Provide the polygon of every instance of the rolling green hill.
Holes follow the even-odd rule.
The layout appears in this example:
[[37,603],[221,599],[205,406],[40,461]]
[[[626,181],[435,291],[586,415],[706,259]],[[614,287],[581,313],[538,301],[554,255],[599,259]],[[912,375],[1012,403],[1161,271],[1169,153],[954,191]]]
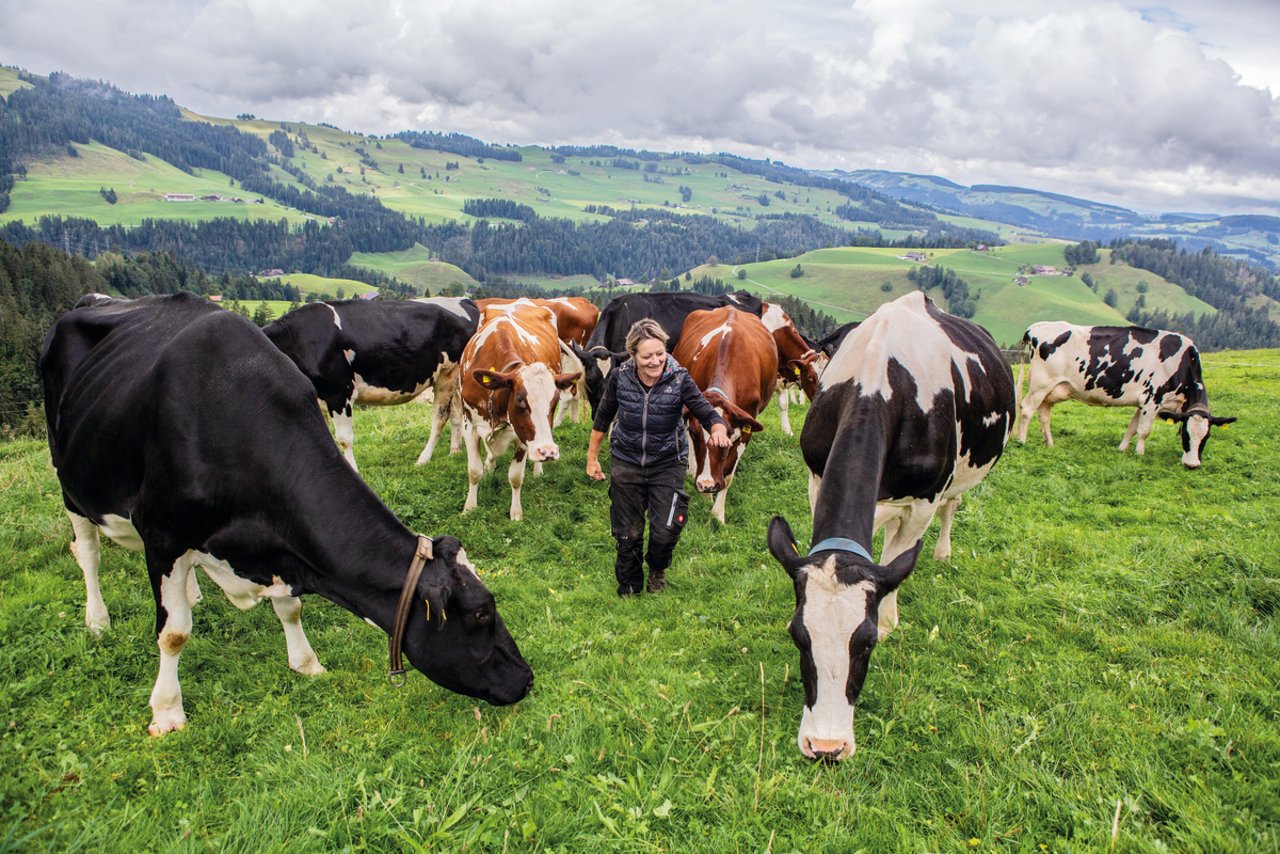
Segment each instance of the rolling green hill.
[[[1147,282],[1147,304],[1165,306],[1178,313],[1212,314],[1216,309],[1152,273],[1109,263],[1106,251],[1100,263],[1081,267],[1074,276],[1028,274],[1025,286],[1014,280],[1025,265],[1064,267],[1063,244],[1040,244],[998,247],[985,252],[955,249],[927,250],[924,263],[951,269],[980,294],[974,320],[987,328],[1002,344],[1016,342],[1031,322],[1054,319],[1083,324],[1127,324],[1124,315],[1139,298],[1138,282]],[[906,273],[920,263],[905,257],[903,250],[879,248],[833,248],[807,253],[796,258],[740,265],[701,266],[692,271],[695,277],[704,275],[743,285],[762,294],[783,293],[803,299],[841,321],[861,320],[880,305],[915,288]],[[1097,293],[1084,284],[1080,275],[1088,271],[1098,286]],[[1116,290],[1117,304],[1114,309],[1103,301],[1108,290]],[[794,279],[790,274],[798,263],[805,274]],[[945,306],[941,293],[931,292],[933,299]],[[745,279],[737,279],[737,269],[745,270]]]

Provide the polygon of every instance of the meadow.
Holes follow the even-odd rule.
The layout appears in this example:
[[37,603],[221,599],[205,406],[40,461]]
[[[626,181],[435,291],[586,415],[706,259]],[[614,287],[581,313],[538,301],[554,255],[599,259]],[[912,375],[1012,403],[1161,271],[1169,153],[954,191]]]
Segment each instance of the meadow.
[[[904,248],[847,247],[820,249],[794,257],[739,265],[701,265],[692,271],[693,277],[708,276],[741,285],[764,294],[779,293],[800,297],[841,322],[863,319],[880,305],[916,288],[907,271],[924,264],[951,269],[978,295],[975,321],[986,327],[1001,344],[1015,345],[1030,322],[1052,319],[1087,325],[1130,325],[1124,316],[1144,294],[1148,304],[1176,313],[1213,314],[1216,309],[1152,272],[1110,262],[1110,250],[1102,250],[1099,263],[1079,266],[1074,276],[1028,274],[1025,286],[1014,281],[1023,265],[1041,265],[1064,269],[1064,243],[1011,244],[982,251],[967,249],[926,249],[923,263],[906,258]],[[1116,292],[1116,307],[1108,306],[1102,298],[1110,291]],[[1096,281],[1096,292],[1082,281],[1086,272]],[[798,277],[790,275],[798,263],[804,274]],[[934,300],[946,303],[941,294],[935,291]],[[737,279],[738,269],[745,273],[745,279]]]
[[606,490],[583,475],[587,424],[559,427],[563,458],[524,486],[525,521],[508,522],[504,464],[482,484],[479,510],[460,516],[466,485],[464,454],[412,466],[427,432],[426,406],[358,411],[356,450],[364,477],[414,530],[460,535],[537,677],[531,695],[511,708],[492,708],[447,692],[415,674],[400,690],[386,684],[386,636],[330,603],[307,598],[302,621],[328,673],[310,678],[288,671],[278,621],[267,606],[240,613],[208,581],[180,667],[189,727],[156,740],[147,736],[147,699],[157,671],[153,603],[140,557],[110,543],[103,547],[102,588],[114,624],[99,638],[84,629],[84,589],[45,445],[33,439],[0,443],[0,849],[17,850],[954,851],[1275,851],[1280,845],[1280,585],[1275,534],[1280,515],[1280,452],[1271,418],[1280,388],[1280,350],[1206,354],[1204,362],[1213,410],[1240,420],[1211,438],[1202,470],[1182,470],[1174,428],[1160,424],[1143,458],[1115,451],[1130,413],[1065,404],[1054,410],[1056,448],[1015,443],[957,514],[952,561],[930,558],[935,528],[899,599],[903,624],[875,650],[855,720],[858,752],[837,767],[804,760],[795,742],[803,695],[787,624],[795,604],[789,579],[764,549],[765,524],[781,512],[806,543],[810,527],[798,438],[781,435],[771,405],[729,494],[726,526],[711,520],[708,499],[697,495],[665,592],[620,601],[614,594]]

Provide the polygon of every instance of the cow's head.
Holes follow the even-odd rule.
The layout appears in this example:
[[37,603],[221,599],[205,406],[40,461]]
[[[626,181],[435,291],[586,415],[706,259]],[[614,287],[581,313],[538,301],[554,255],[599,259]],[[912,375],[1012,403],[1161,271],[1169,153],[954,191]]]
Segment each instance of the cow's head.
[[870,655],[878,640],[877,615],[880,600],[899,586],[914,568],[921,546],[920,542],[884,567],[850,551],[823,550],[807,556],[799,551],[787,522],[780,516],[773,517],[768,530],[768,550],[793,579],[797,606],[788,629],[800,653],[800,669],[805,697],[797,741],[802,754],[812,759],[840,762],[855,751],[853,720],[855,704],[866,676]]
[[709,429],[693,417],[689,418],[690,436],[695,462],[695,486],[699,493],[715,494],[725,489],[726,479],[734,474],[736,465],[753,433],[763,430],[764,426],[749,413],[728,400],[717,391],[709,391],[704,396],[726,421],[730,442],[729,448],[711,447]]
[[559,451],[552,434],[552,424],[560,391],[568,388],[582,376],[580,372],[554,374],[544,362],[534,362],[529,364],[516,363],[501,371],[478,369],[473,371],[473,378],[490,393],[490,408],[492,414],[510,424],[521,443],[529,448],[529,454],[535,462],[558,460]]
[[1160,417],[1179,424],[1179,434],[1183,450],[1182,462],[1184,466],[1190,469],[1198,468],[1201,464],[1201,456],[1208,439],[1211,427],[1227,425],[1236,421],[1236,417],[1220,417],[1211,415],[1207,410],[1194,409],[1181,412],[1166,411],[1160,413]]
[[495,705],[507,705],[522,699],[532,687],[533,674],[496,609],[494,598],[473,568],[456,538],[447,536],[434,539],[432,560],[425,566],[417,586],[417,596],[406,623],[403,650],[410,663],[432,681],[451,691],[484,700]]
[[602,346],[596,346],[586,349],[575,343],[570,345],[583,366],[588,399],[594,412],[604,394],[605,380],[610,371],[630,358],[630,354],[625,351],[615,353]]
[[807,399],[812,401],[816,395],[821,374],[821,369],[829,360],[820,352],[811,349],[799,358],[790,360],[781,368],[779,373],[788,381],[799,383]]

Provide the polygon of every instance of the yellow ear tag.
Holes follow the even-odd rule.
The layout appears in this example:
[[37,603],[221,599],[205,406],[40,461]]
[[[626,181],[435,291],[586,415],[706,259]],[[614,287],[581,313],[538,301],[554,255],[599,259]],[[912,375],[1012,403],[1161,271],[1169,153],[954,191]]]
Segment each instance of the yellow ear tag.
[[798,546],[794,542],[791,544],[794,552],[798,555],[799,553]]
[[1225,424],[1220,426],[1222,430],[1226,430],[1230,428],[1230,424]]
[[742,430],[743,436],[747,436],[751,435],[752,429],[749,427],[743,427]]
[[793,368],[793,373],[798,379],[801,375],[801,368],[797,366]]
[[486,375],[481,377],[482,384],[486,385],[490,384],[491,380],[492,379]]
[[1174,419],[1170,418],[1164,418],[1166,419],[1162,419],[1167,423],[1172,424]]

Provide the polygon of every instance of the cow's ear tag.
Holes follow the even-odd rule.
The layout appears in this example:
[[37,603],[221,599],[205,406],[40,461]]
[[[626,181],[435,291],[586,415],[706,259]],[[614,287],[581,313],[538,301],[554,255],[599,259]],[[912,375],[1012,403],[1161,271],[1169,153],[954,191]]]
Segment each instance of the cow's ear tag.
[[1226,430],[1230,428],[1230,424],[1223,424],[1222,426],[1221,424],[1221,429]]
[[742,432],[744,436],[749,436],[752,432],[752,428],[748,426],[742,428]]
[[801,375],[801,370],[799,366],[795,366],[793,369],[793,373],[798,379]]
[[482,384],[486,385],[490,384],[491,378],[487,375],[483,375],[481,379]]
[[1171,418],[1164,418],[1163,420],[1167,423],[1173,424],[1173,419]]

